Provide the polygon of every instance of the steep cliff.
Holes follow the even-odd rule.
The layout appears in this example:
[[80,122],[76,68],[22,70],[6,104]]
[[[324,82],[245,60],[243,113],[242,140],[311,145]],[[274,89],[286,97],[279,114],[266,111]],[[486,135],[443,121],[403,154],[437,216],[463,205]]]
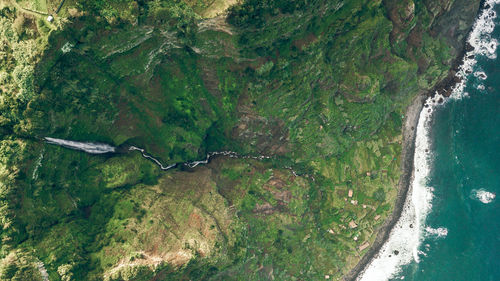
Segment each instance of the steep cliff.
[[[374,242],[377,231],[393,209],[400,176],[402,129],[405,110],[415,96],[429,90],[447,76],[453,61],[462,53],[464,39],[479,8],[479,1],[451,0],[432,1],[314,0],[272,1],[90,1],[66,1],[53,23],[25,9],[24,1],[1,3],[0,138],[0,215],[2,220],[0,262],[0,280],[106,280],[295,280],[339,279],[351,270]],[[166,164],[203,159],[207,152],[230,150],[244,156],[270,156],[264,159],[217,157],[206,166],[163,172],[138,153],[125,150],[128,145],[140,146]],[[119,153],[98,156],[45,144],[42,137],[104,142],[120,147]],[[47,10],[59,5],[46,0]]]

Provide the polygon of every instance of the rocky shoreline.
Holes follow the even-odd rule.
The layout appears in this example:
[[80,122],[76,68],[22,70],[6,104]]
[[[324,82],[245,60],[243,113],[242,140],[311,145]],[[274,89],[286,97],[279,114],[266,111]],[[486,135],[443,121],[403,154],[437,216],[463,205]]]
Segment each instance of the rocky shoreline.
[[420,113],[424,105],[427,95],[423,93],[421,93],[415,97],[410,106],[407,108],[403,130],[402,165],[402,172],[398,186],[398,193],[393,211],[388,217],[378,232],[375,240],[372,246],[353,269],[344,278],[344,280],[355,280],[376,256],[389,237],[390,232],[399,219],[402,212],[413,176],[413,165],[415,146],[416,129]]
[[[378,254],[382,247],[388,239],[391,232],[401,216],[409,190],[413,180],[414,174],[414,165],[416,130],[420,114],[428,97],[432,97],[438,94],[448,97],[451,93],[454,86],[461,82],[460,78],[456,76],[457,71],[464,60],[466,53],[471,50],[472,46],[466,41],[472,27],[472,24],[464,39],[463,46],[458,55],[453,62],[447,76],[439,82],[430,90],[426,92],[421,92],[415,97],[407,108],[402,132],[403,136],[401,159],[401,176],[398,185],[398,192],[393,212],[389,215],[384,223],[379,230],[376,238],[372,246],[353,269],[348,274],[344,276],[344,280],[356,280],[371,262]],[[479,15],[484,8],[485,1],[481,0],[475,18]],[[438,100],[439,104],[444,101]]]

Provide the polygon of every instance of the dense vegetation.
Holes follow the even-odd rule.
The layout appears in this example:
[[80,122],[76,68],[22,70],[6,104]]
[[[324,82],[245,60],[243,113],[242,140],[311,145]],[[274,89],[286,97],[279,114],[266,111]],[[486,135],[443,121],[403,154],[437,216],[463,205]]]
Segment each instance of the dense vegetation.
[[[450,14],[459,1],[404,1],[342,0],[244,1],[229,8],[226,17],[214,17],[235,1],[133,1],[67,0],[52,24],[32,10],[53,13],[61,2],[48,0],[26,1],[0,1],[0,220],[0,280],[74,280],[314,280],[341,277],[355,265],[392,208],[400,174],[401,128],[405,109],[415,95],[434,86],[447,72],[458,51],[434,23]],[[127,145],[137,145],[167,164],[203,159],[207,152],[229,150],[251,156],[272,156],[265,161],[219,157],[204,167],[163,172],[138,153],[126,151]],[[46,144],[41,140],[47,136],[74,140],[107,142],[121,148],[118,154],[97,156]],[[458,27],[456,33],[466,33],[468,25]],[[477,8],[477,0],[467,5]]]

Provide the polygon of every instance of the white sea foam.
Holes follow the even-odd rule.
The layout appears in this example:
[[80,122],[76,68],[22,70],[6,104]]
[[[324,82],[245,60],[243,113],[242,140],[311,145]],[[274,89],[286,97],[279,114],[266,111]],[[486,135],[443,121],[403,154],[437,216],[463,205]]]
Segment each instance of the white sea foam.
[[[388,239],[379,252],[359,276],[358,280],[365,280],[369,281],[386,280],[397,277],[401,270],[402,266],[412,261],[419,262],[419,255],[426,255],[419,249],[426,233],[444,238],[447,234],[447,228],[441,228],[435,229],[425,226],[425,219],[431,208],[433,188],[426,185],[432,162],[429,155],[430,147],[430,140],[428,134],[428,125],[435,107],[440,105],[436,101],[443,97],[437,95],[433,98],[429,98],[426,102],[426,106],[420,114],[416,133],[413,180],[408,192],[400,218],[390,233]],[[453,87],[451,98],[458,99],[470,95],[464,91],[468,75],[472,73],[477,62],[478,56],[483,56],[495,60],[498,41],[490,37],[495,25],[496,14],[493,10],[494,4],[499,4],[500,0],[486,0],[485,5],[489,9],[484,9],[477,19],[469,36],[468,41],[474,50],[467,52],[457,74],[462,81]],[[483,193],[477,192],[477,198],[494,200]],[[477,73],[478,77],[486,79],[486,73]]]
[[359,280],[387,280],[396,276],[399,272],[402,265],[407,264],[413,260],[418,262],[420,253],[418,249],[422,239],[422,231],[424,227],[425,218],[431,207],[432,193],[432,188],[427,185],[427,180],[430,170],[431,159],[428,154],[430,150],[430,140],[428,134],[428,123],[432,115],[433,110],[430,110],[435,104],[430,97],[426,103],[430,106],[421,111],[417,127],[415,149],[413,182],[409,188],[408,193],[401,216],[391,232],[389,238],[383,246],[378,254],[371,262],[360,276]]
[[[500,4],[500,0],[485,0],[485,6],[489,6],[491,8],[484,9],[475,22],[469,35],[468,42],[473,48],[473,50],[466,52],[462,65],[458,69],[457,76],[463,80],[455,86],[452,93],[451,98],[458,99],[468,96],[464,91],[466,84],[466,79],[469,74],[473,72],[477,62],[478,56],[494,59],[496,58],[496,51],[499,44],[498,40],[491,37],[491,34],[495,27],[495,20],[497,16],[496,12],[493,9],[496,4]],[[474,74],[475,76],[483,80],[487,78],[486,73],[479,71]]]
[[427,227],[425,229],[426,233],[427,231],[428,236],[433,236],[439,238],[446,237],[448,233],[448,229],[446,228],[441,227],[436,229],[435,228]]
[[495,193],[489,192],[484,189],[472,189],[470,197],[473,199],[479,200],[481,202],[485,204],[491,203],[495,199],[496,195]]
[[475,73],[474,71],[474,76],[482,80],[486,80],[487,78],[487,76],[485,72],[483,71],[476,71]]

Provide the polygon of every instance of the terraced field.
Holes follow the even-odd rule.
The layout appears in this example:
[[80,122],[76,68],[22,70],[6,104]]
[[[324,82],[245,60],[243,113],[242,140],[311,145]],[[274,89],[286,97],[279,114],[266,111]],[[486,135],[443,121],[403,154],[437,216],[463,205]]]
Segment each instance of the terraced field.
[[[447,31],[434,26],[437,21],[458,17],[454,8],[464,2],[447,0],[441,7],[430,1],[298,1],[102,1],[86,0],[77,2],[67,1],[52,24],[40,16],[29,15],[7,1],[0,2],[1,61],[0,81],[0,216],[3,226],[0,232],[0,280],[172,280],[302,280],[339,279],[350,271],[368,250],[378,230],[393,209],[400,176],[402,132],[405,110],[416,95],[428,90],[447,75],[451,62],[461,50]],[[243,156],[271,156],[263,160],[217,156],[209,163],[192,169],[183,166],[164,172],[137,152],[123,149],[131,145],[140,147],[165,164],[204,159],[208,152],[231,150]],[[44,143],[43,137],[108,143],[119,148],[115,154],[92,155]],[[30,2],[33,8],[53,10],[55,2]],[[454,34],[466,34],[468,26],[457,27]]]

